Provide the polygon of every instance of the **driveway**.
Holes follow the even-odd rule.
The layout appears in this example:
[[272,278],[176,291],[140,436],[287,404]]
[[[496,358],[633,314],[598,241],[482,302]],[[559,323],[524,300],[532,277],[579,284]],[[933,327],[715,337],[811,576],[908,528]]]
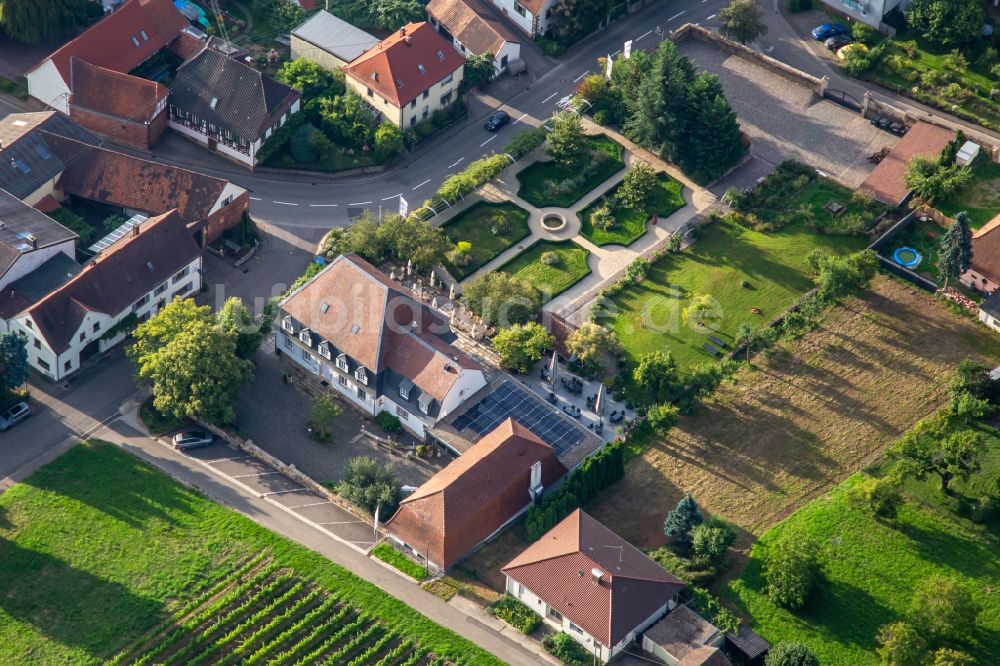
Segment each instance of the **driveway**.
[[858,114],[819,98],[806,85],[797,85],[745,58],[727,53],[695,38],[682,43],[679,48],[702,68],[718,76],[728,98],[738,116],[742,129],[749,135],[753,155],[776,166],[786,159],[794,159],[814,167],[852,189],[859,186],[875,166],[866,158],[884,147],[891,148],[899,140],[895,136],[877,129]]

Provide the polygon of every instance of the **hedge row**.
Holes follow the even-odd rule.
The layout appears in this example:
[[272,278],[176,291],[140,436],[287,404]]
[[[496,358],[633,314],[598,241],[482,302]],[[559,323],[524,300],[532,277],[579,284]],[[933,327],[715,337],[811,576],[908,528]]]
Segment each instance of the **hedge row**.
[[505,593],[486,609],[490,614],[503,620],[526,635],[535,631],[542,621],[541,616],[519,600]]
[[585,504],[602,490],[623,478],[625,472],[624,463],[624,444],[620,441],[616,441],[596,454],[588,458],[568,476],[561,486],[539,504],[530,507],[525,522],[525,536],[528,541],[536,541],[564,518],[577,508]]

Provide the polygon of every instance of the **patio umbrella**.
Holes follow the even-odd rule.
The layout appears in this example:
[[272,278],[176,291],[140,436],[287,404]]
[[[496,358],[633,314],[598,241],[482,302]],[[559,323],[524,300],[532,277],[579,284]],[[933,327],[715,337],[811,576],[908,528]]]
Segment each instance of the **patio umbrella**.
[[557,353],[553,351],[549,367],[549,379],[552,386],[554,389],[556,380],[556,375],[558,368]]
[[597,394],[594,403],[594,413],[599,416],[603,416],[603,410],[604,412],[606,398],[605,393],[605,387],[602,382],[599,386]]

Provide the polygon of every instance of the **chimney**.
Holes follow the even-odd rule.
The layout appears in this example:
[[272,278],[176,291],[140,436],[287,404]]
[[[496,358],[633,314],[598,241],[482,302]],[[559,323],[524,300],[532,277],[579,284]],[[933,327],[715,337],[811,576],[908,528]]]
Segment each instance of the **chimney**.
[[408,35],[403,38],[403,40],[406,46],[411,46],[412,41],[410,36]]
[[600,581],[602,580],[603,575],[601,571],[597,568],[592,568],[591,573],[595,584],[600,585]]
[[38,245],[37,238],[33,234],[28,234],[24,239],[30,244],[32,249],[38,249]]
[[139,235],[140,231],[140,226],[138,223],[133,226],[132,231],[132,235],[133,237],[137,237]]
[[406,32],[406,27],[404,26],[400,28],[400,35],[405,37],[407,33]]

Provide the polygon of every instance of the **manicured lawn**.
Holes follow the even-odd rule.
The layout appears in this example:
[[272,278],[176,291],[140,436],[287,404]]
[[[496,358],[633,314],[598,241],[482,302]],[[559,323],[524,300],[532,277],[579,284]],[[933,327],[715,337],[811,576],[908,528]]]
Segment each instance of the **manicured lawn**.
[[979,229],[1000,212],[1000,165],[994,163],[986,157],[980,157],[973,165],[973,180],[959,192],[948,200],[939,202],[936,207],[950,217],[955,218],[959,212],[964,211],[969,214],[972,229]]
[[[479,202],[441,226],[452,245],[462,241],[471,243],[472,262],[465,266],[458,266],[446,259],[445,266],[456,279],[461,280],[467,277],[512,246],[518,243],[530,234],[530,228],[528,224],[529,212],[509,202],[497,204],[486,202]],[[502,215],[510,227],[506,234],[492,234],[491,229],[492,219],[498,215]]]
[[[896,522],[880,522],[848,502],[844,492],[862,478],[858,473],[824,497],[815,500],[767,532],[752,549],[750,561],[741,578],[730,586],[731,597],[754,618],[755,629],[770,641],[799,640],[814,648],[822,664],[879,664],[874,648],[878,627],[905,618],[915,588],[934,573],[958,578],[983,608],[976,625],[967,632],[978,644],[965,647],[981,664],[993,663],[1000,652],[1000,596],[994,591],[1000,576],[999,535],[960,517],[941,501],[945,498],[936,487],[936,479],[908,484],[905,504]],[[789,535],[810,537],[821,544],[826,581],[801,611],[794,613],[773,605],[764,594],[761,554],[768,543]],[[989,485],[999,478],[1000,444],[991,428],[992,461],[972,484]],[[959,496],[968,489],[955,486]]]
[[[591,272],[587,262],[589,251],[571,241],[540,241],[531,246],[498,269],[513,275],[533,285],[541,291],[547,300],[566,290]],[[555,252],[561,259],[558,265],[550,266],[542,263],[541,256],[546,252]]]
[[205,497],[110,444],[95,442],[79,445],[0,496],[0,664],[97,664],[117,656],[112,663],[129,664],[154,651],[162,663],[216,663],[221,658],[264,663],[284,651],[294,652],[289,662],[377,664],[388,653],[432,652],[457,663],[493,665],[501,663],[470,642],[441,627],[317,553],[281,537]]
[[[643,283],[624,290],[612,298],[618,313],[605,323],[615,330],[626,351],[635,359],[648,352],[662,349],[673,353],[680,367],[688,367],[712,358],[702,347],[711,334],[732,343],[739,324],[748,321],[757,326],[766,324],[813,286],[804,258],[815,248],[838,254],[865,248],[866,238],[859,236],[836,236],[810,232],[800,224],[792,224],[779,231],[763,233],[752,231],[723,219],[701,228],[694,244],[683,253],[667,255],[654,264]],[[719,317],[709,323],[707,332],[696,331],[683,323],[681,313],[693,294],[709,294],[717,301]],[[742,280],[749,281],[750,288],[741,287]]]
[[[588,138],[593,151],[603,154],[603,158],[590,160],[581,167],[569,167],[550,161],[540,161],[530,165],[518,173],[517,177],[520,185],[518,195],[535,207],[569,207],[600,184],[625,167],[623,159],[624,147],[602,133]],[[553,188],[564,182],[569,182],[572,186],[565,190]]]
[[926,221],[915,219],[905,231],[881,247],[880,253],[891,260],[893,253],[897,248],[908,247],[917,250],[922,256],[921,262],[911,270],[927,277],[933,281],[940,283],[941,279],[937,266],[938,256],[941,239],[946,231],[944,227],[929,217]]
[[630,209],[618,206],[611,208],[616,222],[610,230],[597,229],[591,224],[590,217],[594,209],[603,204],[607,197],[613,196],[621,184],[613,187],[602,197],[578,213],[581,223],[581,235],[599,246],[613,244],[628,246],[646,233],[647,224],[654,213],[662,220],[686,205],[682,194],[683,185],[664,172],[658,172],[658,186],[650,196],[646,206],[639,209]]
[[377,546],[372,550],[371,554],[378,559],[392,566],[412,578],[418,581],[424,580],[427,576],[427,572],[424,567],[414,560],[385,542]]
[[288,142],[264,162],[262,166],[274,168],[334,172],[376,165],[376,163],[372,158],[362,153],[357,153],[353,156],[338,147],[327,160],[312,162],[298,162],[291,155]]

